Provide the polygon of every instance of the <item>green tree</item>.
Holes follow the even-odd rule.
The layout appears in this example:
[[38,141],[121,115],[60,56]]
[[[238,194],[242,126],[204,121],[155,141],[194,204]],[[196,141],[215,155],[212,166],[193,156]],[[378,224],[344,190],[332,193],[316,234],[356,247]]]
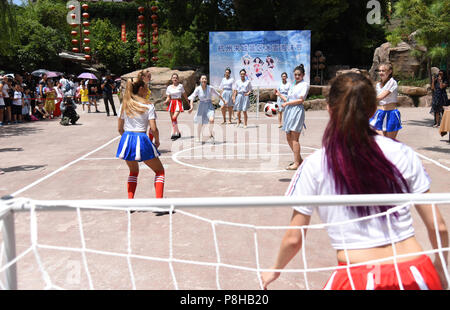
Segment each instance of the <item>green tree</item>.
[[[450,54],[450,48],[448,45],[448,39],[450,36],[450,0],[398,0],[394,5],[394,18],[399,19],[400,23],[398,27],[388,33],[387,38],[391,43],[395,45],[402,40],[406,40],[410,35],[414,33],[414,39],[419,46],[424,46],[427,50],[423,56],[427,58],[428,68],[428,75],[431,80],[431,67],[433,63],[436,64],[444,60],[447,62]],[[415,55],[421,53],[416,50]]]
[[104,64],[108,70],[116,74],[120,74],[135,70],[138,65],[139,59],[137,56],[138,45],[134,39],[136,36],[136,32],[129,33],[130,39],[126,42],[122,41],[119,29],[113,25],[108,19],[94,19],[91,24],[91,43],[90,45],[97,60]]
[[0,55],[9,55],[11,52],[10,44],[15,40],[17,32],[16,31],[16,21],[15,14],[13,14],[12,4],[12,0],[0,0],[0,29],[3,31],[0,31]]

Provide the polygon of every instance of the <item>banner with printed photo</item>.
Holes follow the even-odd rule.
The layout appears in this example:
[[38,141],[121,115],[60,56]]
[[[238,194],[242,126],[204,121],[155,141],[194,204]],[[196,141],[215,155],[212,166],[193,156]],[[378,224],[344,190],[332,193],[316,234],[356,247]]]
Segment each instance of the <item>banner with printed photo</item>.
[[247,73],[247,78],[250,79],[253,86],[263,88],[277,88],[281,80],[281,74],[284,72],[288,73],[288,77],[291,82],[293,81],[293,71],[296,66],[303,64],[305,68],[305,75],[304,80],[310,83],[310,54],[311,30],[290,30],[288,31],[249,31],[227,32],[209,32],[209,42],[210,84],[215,87],[219,86],[224,74],[225,69],[228,67],[232,70],[232,76],[235,80],[239,79],[239,71],[244,68]]

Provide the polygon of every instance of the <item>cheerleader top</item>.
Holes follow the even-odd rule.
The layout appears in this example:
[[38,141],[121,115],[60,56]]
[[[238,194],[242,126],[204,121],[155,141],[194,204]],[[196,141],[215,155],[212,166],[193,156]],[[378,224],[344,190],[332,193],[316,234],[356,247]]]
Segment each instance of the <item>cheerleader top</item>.
[[221,82],[219,88],[221,90],[231,90],[233,89],[234,79],[230,77],[228,79],[224,77]]
[[145,104],[139,103],[139,105],[144,106],[148,108],[146,111],[141,114],[137,114],[131,117],[126,114],[125,111],[122,111],[122,105],[120,106],[119,113],[119,117],[124,120],[124,130],[127,131],[142,132],[146,132],[148,127],[149,121],[156,118],[155,108],[153,104]]
[[391,93],[383,99],[379,101],[379,105],[386,105],[390,103],[395,103],[397,102],[398,92],[398,85],[396,81],[391,77],[392,78],[388,81],[386,83],[383,87],[381,87],[381,83],[379,81],[376,85],[376,89],[377,95],[378,95],[384,91],[388,90]]
[[185,91],[183,84],[179,83],[177,86],[171,85],[168,86],[166,91],[166,95],[170,96],[171,99],[181,99],[182,96]]
[[199,86],[197,86],[194,91],[188,98],[190,101],[195,99],[197,96],[201,102],[204,101],[211,101],[213,96],[218,97],[219,95],[217,91],[212,87],[208,85],[207,85],[205,90],[204,91],[201,85]]
[[290,88],[288,92],[288,101],[291,101],[300,99],[302,97],[305,101],[309,90],[309,84],[303,80],[302,81],[296,84],[291,87]]
[[278,90],[281,94],[286,95],[288,94],[289,90],[291,87],[291,86],[290,82],[286,81],[286,84],[283,84],[283,82],[280,82],[280,84],[278,88]]
[[234,86],[234,90],[238,91],[236,92],[239,93],[246,93],[252,90],[252,86],[250,82],[250,80],[247,80],[243,81],[239,79],[239,80],[235,82]]
[[[299,206],[293,207],[297,212],[309,216],[316,210],[322,222],[327,224],[326,228],[333,247],[338,250],[343,249],[358,249],[378,247],[401,241],[415,235],[409,205],[394,207],[393,214],[374,217],[370,215],[363,219],[357,213],[345,206]],[[293,177],[286,194],[288,196],[336,195],[335,182],[327,167],[324,148],[322,148],[306,158]],[[381,135],[375,135],[374,139],[388,160],[394,164],[405,179],[411,193],[425,193],[430,187],[430,179],[423,166],[419,157],[409,146]],[[387,229],[389,220],[391,225],[391,232]]]

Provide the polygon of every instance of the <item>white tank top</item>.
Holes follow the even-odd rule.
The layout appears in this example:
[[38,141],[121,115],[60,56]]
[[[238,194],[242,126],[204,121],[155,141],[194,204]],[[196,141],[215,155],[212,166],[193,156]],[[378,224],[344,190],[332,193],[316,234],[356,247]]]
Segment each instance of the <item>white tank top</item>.
[[[392,241],[387,226],[388,221],[375,218],[338,225],[327,226],[327,231],[334,249],[359,249],[376,247],[404,240],[414,235],[414,231],[409,206],[397,210],[397,216],[391,215],[390,219],[392,227]],[[336,195],[334,180],[329,174],[325,166],[324,148],[306,158],[294,176],[286,193],[287,196],[317,195]],[[411,193],[424,193],[430,188],[430,179],[417,155],[410,147],[386,137],[376,135],[375,140],[385,155],[399,170],[407,182]],[[323,223],[341,223],[358,218],[357,214],[344,206],[302,206],[293,208],[304,215],[311,215],[316,209]]]
[[146,132],[148,127],[149,120],[156,119],[155,106],[152,104],[145,105],[140,103],[140,105],[149,107],[147,111],[141,114],[137,114],[133,117],[129,117],[124,111],[122,113],[122,105],[120,106],[119,113],[119,117],[124,120],[124,131],[135,131]]

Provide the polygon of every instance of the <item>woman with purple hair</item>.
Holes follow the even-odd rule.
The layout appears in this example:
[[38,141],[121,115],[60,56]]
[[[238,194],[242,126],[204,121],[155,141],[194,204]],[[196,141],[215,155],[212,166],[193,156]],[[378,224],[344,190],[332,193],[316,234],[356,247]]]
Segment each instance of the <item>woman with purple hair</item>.
[[[286,196],[355,194],[420,193],[429,192],[430,180],[417,154],[409,147],[395,140],[379,135],[369,124],[369,119],[377,108],[376,93],[370,81],[360,74],[350,73],[338,76],[332,83],[329,95],[328,108],[330,119],[323,137],[323,148],[305,159],[294,176],[287,192]],[[331,276],[323,289],[400,289],[442,289],[440,276],[444,267],[435,260],[435,266],[429,257],[420,253],[422,249],[415,237],[409,206],[383,206],[371,207],[325,206],[309,207],[294,207],[290,226],[304,226],[309,224],[312,213],[316,209],[323,222],[327,223],[328,234],[335,249],[339,265],[360,264],[347,268],[338,268]],[[444,248],[449,246],[447,227],[437,207],[436,210],[437,226],[434,225],[432,207],[428,205],[415,205],[428,230],[432,247],[437,248],[437,233]],[[282,270],[299,251],[303,243],[301,229],[289,229],[285,234],[273,269]],[[264,288],[280,276],[280,272],[262,272],[261,277]],[[370,260],[382,260],[378,265],[368,264]],[[388,213],[382,213],[392,208],[397,208]],[[394,264],[394,245],[395,243],[396,258]],[[444,252],[444,258],[446,263],[448,253]],[[398,275],[402,281],[399,285]]]

